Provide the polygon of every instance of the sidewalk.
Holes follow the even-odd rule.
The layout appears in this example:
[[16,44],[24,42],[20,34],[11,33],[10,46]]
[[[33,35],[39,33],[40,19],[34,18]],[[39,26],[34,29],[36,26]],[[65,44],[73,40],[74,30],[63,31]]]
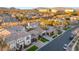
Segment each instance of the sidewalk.
[[38,47],[38,49],[45,45],[46,44],[40,41],[36,41],[38,42],[35,42],[32,44]]
[[44,38],[50,40],[48,41],[55,40],[53,38],[47,35],[43,36]]
[[22,50],[23,51],[28,51],[26,50],[30,48],[34,45],[30,45],[30,46]]
[[75,38],[68,44],[66,52],[67,51],[74,51],[74,49],[78,42],[78,39]]

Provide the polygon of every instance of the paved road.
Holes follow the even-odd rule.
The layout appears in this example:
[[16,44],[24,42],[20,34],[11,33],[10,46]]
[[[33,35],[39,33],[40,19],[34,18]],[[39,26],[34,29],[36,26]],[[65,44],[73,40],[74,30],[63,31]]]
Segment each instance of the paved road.
[[72,40],[69,40],[69,38],[71,35],[71,31],[75,29],[76,28],[78,27],[74,27],[73,29],[67,31],[62,35],[58,37],[54,40],[49,43],[45,46],[38,50],[41,51],[64,51],[63,47],[65,43],[66,44],[70,44],[68,43]]

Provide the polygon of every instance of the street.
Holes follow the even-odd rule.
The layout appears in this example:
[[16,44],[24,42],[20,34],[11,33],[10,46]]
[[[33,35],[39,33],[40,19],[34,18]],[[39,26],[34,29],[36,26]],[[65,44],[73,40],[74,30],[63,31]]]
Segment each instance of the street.
[[69,40],[69,38],[71,35],[71,31],[78,27],[78,26],[75,27],[70,30],[67,30],[64,34],[58,37],[46,45],[40,49],[38,50],[41,51],[64,51],[63,47],[65,43],[66,44],[69,44],[71,40]]

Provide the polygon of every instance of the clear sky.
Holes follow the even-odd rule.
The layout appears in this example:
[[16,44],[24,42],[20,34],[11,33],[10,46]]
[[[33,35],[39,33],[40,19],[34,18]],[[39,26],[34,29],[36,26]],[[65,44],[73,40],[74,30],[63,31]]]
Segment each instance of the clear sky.
[[79,0],[0,0],[0,7],[16,7],[24,9],[25,8],[29,9],[35,7],[79,7]]

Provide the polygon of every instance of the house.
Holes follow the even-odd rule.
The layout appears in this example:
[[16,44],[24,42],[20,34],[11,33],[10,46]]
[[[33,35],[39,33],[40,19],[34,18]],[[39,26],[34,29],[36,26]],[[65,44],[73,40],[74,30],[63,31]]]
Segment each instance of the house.
[[40,12],[50,12],[50,9],[46,8],[38,8],[36,9]]
[[27,31],[30,33],[32,41],[33,42],[37,41],[38,37],[44,35],[42,34],[46,33],[46,31],[38,27],[38,28],[33,29],[35,30]]
[[14,26],[6,29],[9,30],[13,30],[19,32],[27,30],[24,28],[26,27],[20,26]]
[[[34,29],[34,31],[33,29],[34,34],[39,35],[37,36],[41,35],[39,36],[47,35],[51,35],[51,33],[55,33],[56,35],[57,32],[55,28],[54,27],[48,26],[48,28],[49,29],[45,30],[39,27]],[[37,33],[38,34],[36,34],[36,33]]]
[[5,51],[9,50],[9,45],[7,45],[7,43],[5,41],[5,37],[11,34],[10,32],[3,28],[1,28],[0,31],[0,43],[1,41],[0,46],[0,51]]
[[72,34],[78,36],[79,36],[79,28],[76,28],[73,32],[72,30]]
[[68,48],[68,51],[78,51],[79,49],[79,28],[76,28],[76,29],[72,31],[72,35],[71,36],[73,40],[72,40],[68,46],[69,50]]
[[5,36],[5,42],[9,45],[11,50],[20,50],[24,49],[24,46],[27,46],[31,44],[31,35],[28,33],[24,31],[22,32],[14,32],[12,29],[13,32],[12,32],[10,36],[9,34],[6,38]]
[[8,29],[9,32],[11,32],[11,35],[7,35],[9,36],[5,37],[5,41],[9,46],[10,44],[10,48],[14,50],[24,49],[23,48],[25,47],[23,46],[28,46],[29,45],[33,42],[35,42],[38,38],[40,34],[41,36],[44,32],[45,31],[40,28],[37,28],[35,29],[27,32],[23,31],[16,31],[16,29]]
[[4,41],[6,42],[9,47],[10,45],[10,49],[13,50],[20,50],[24,49],[25,46],[29,46],[31,44],[32,40],[31,34],[28,32],[26,32],[24,27],[22,26],[15,26],[13,27],[4,29],[0,29],[0,36],[2,36]]
[[0,14],[0,17],[2,17],[3,22],[14,22],[19,21],[15,18],[14,18],[9,14]]
[[1,16],[0,18],[0,25],[1,25],[3,21]]
[[39,27],[34,30],[37,31],[38,31],[39,35],[43,36],[42,35],[47,32],[45,31],[47,30],[43,30],[43,29]]
[[56,29],[53,27],[49,26],[48,29],[47,31],[46,29],[46,33],[49,35],[53,34],[57,34],[58,33]]
[[59,11],[56,9],[51,9],[52,14],[53,13],[57,13]]
[[38,22],[35,22],[31,23],[27,23],[29,24],[25,27],[29,29],[30,28],[35,28],[39,26],[41,24]]
[[79,16],[74,16],[70,17],[70,19],[71,23],[78,23]]
[[[38,38],[38,36],[43,34],[45,31],[42,29],[38,27],[39,28],[35,28],[35,29],[28,32],[32,35],[33,35],[32,38]],[[34,37],[34,35],[35,35],[35,36]]]
[[40,18],[40,14],[39,13],[31,12],[32,13],[29,12],[24,15],[29,19],[35,19]]
[[66,13],[70,13],[74,12],[74,9],[70,8],[67,8],[67,10],[66,8],[64,12]]
[[37,40],[39,36],[39,32],[34,30],[32,30],[28,32],[30,33],[32,42],[38,41]]
[[7,30],[3,28],[1,29],[0,30],[0,36],[5,37],[8,35],[12,34]]

